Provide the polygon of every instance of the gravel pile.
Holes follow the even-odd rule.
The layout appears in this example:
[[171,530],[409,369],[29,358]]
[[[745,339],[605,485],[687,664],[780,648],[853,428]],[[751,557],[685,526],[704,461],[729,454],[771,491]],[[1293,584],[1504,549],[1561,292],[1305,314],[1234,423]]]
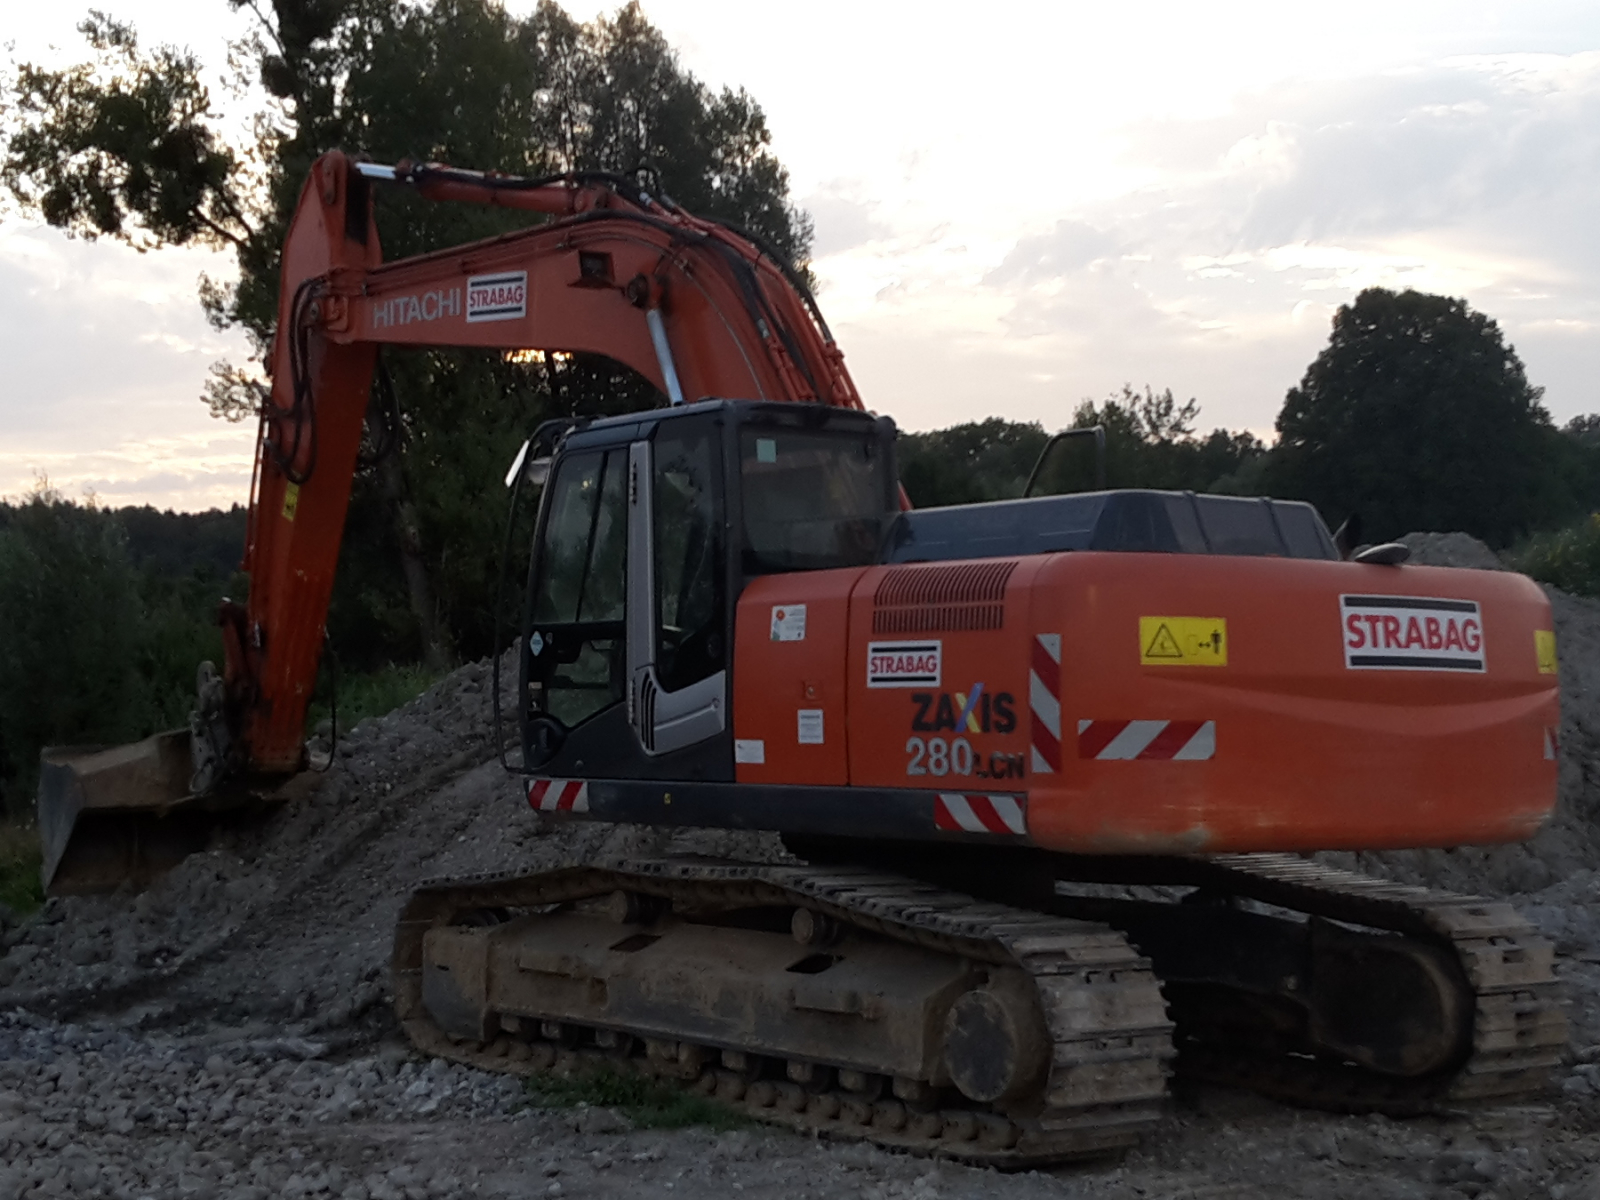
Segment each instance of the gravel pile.
[[1154,1138],[1122,1160],[1012,1176],[885,1153],[857,1143],[822,1143],[758,1127],[723,1133],[634,1129],[626,1117],[604,1108],[544,1110],[527,1107],[515,1082],[413,1057],[396,1042],[329,1060],[327,1043],[231,1030],[184,1036],[135,1034],[104,1027],[66,1025],[16,1013],[0,1017],[0,1200],[39,1197],[224,1200],[339,1196],[343,1200],[464,1200],[468,1197],[739,1197],[743,1200],[980,1200],[1003,1192],[1011,1200],[1213,1200],[1278,1195],[1324,1200],[1587,1200],[1600,1192],[1600,1137],[1590,1108],[1571,1099],[1409,1121],[1296,1112],[1248,1095],[1213,1090],[1183,1094]]
[[[489,664],[465,666],[395,713],[363,723],[341,739],[330,772],[306,784],[266,822],[233,831],[144,893],[53,900],[35,917],[0,932],[0,1200],[23,1196],[252,1197],[660,1196],[846,1197],[917,1200],[990,1195],[1002,1184],[993,1174],[757,1129],[726,1134],[637,1130],[608,1110],[530,1111],[518,1083],[414,1056],[394,1027],[386,975],[393,921],[408,890],[423,877],[538,868],[601,854],[698,853],[774,860],[783,852],[773,836],[544,823],[492,755]],[[1510,896],[1556,942],[1573,999],[1574,1056],[1546,1102],[1407,1122],[1302,1113],[1218,1089],[1183,1090],[1159,1134],[1119,1165],[1071,1168],[1004,1181],[1015,1197],[1240,1197],[1262,1195],[1514,1200],[1600,1196],[1600,843],[1594,832],[1600,793],[1589,783],[1600,762],[1600,605],[1553,592],[1563,691],[1561,791],[1557,817],[1526,847],[1327,856],[1368,872],[1455,890]],[[1463,535],[1412,535],[1415,562],[1497,567],[1489,550]]]
[[332,1195],[387,1200],[403,1196],[460,1197],[472,1194],[472,1180],[403,1163],[319,1160],[295,1145],[303,1136],[360,1121],[390,1123],[429,1118],[473,1122],[515,1119],[522,1091],[515,1081],[434,1062],[416,1063],[397,1047],[336,1063],[318,1060],[326,1047],[304,1039],[270,1037],[208,1045],[203,1039],[137,1038],[114,1030],[61,1026],[16,1012],[0,1020],[0,1163],[0,1200],[27,1194],[113,1197],[219,1195],[237,1197]]

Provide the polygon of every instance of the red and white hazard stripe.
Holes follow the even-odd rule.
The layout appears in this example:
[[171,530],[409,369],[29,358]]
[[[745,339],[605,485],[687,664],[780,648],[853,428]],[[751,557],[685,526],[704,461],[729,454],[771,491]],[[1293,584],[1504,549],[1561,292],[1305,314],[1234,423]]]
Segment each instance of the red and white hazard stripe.
[[936,828],[946,831],[1022,836],[1026,833],[1024,804],[1017,796],[998,794],[937,793],[935,800],[934,813]]
[[545,779],[535,779],[530,781],[528,788],[528,801],[531,808],[545,812],[567,812],[584,813],[589,811],[588,796],[588,785],[586,781]]
[[1033,774],[1058,773],[1061,769],[1060,664],[1061,658],[1061,638],[1059,634],[1040,634],[1035,637],[1031,653],[1029,687],[1031,743],[1031,770]]
[[1100,760],[1151,760],[1200,761],[1214,758],[1216,751],[1215,721],[1143,720],[1080,720],[1078,724],[1078,753],[1080,758]]
[[1558,730],[1550,727],[1544,727],[1544,759],[1555,761],[1559,755],[1559,749]]

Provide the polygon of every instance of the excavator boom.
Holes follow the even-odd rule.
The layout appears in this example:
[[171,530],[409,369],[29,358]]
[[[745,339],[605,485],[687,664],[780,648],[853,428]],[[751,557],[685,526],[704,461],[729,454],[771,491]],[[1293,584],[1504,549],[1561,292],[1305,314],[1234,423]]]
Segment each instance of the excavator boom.
[[[578,175],[532,180],[419,164],[376,166],[334,151],[317,159],[301,193],[283,250],[277,332],[270,355],[272,390],[262,414],[243,566],[251,581],[248,601],[220,609],[225,655],[221,688],[201,686],[202,703],[188,734],[176,730],[107,758],[100,747],[55,747],[48,754],[40,800],[48,890],[103,890],[125,880],[147,881],[204,839],[203,825],[177,815],[259,803],[264,790],[305,766],[304,722],[315,679],[376,358],[383,344],[598,353],[630,366],[676,404],[706,396],[737,395],[861,410],[861,401],[820,312],[792,268],[749,236],[691,214],[614,176]],[[372,188],[384,184],[412,188],[430,200],[487,204],[548,216],[541,224],[470,245],[384,263],[372,209]],[[191,767],[174,766],[173,747],[191,738]]]

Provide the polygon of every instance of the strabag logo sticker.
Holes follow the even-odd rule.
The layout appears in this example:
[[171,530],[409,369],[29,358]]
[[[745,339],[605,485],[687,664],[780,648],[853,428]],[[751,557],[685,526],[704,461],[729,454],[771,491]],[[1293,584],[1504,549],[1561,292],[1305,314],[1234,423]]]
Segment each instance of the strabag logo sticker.
[[867,687],[872,688],[895,687],[938,687],[941,679],[942,643],[938,640],[910,642],[869,642],[867,659]]
[[523,318],[526,314],[527,276],[525,271],[470,277],[467,282],[467,322],[472,323]]
[[1345,662],[1348,669],[1448,670],[1485,672],[1485,642],[1480,609],[1475,601],[1402,596],[1340,595]]

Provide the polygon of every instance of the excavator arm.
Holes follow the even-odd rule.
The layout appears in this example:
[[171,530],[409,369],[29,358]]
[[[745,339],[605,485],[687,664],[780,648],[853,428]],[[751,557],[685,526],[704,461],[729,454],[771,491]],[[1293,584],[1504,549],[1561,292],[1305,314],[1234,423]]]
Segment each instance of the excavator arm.
[[[333,151],[318,158],[303,186],[283,249],[277,331],[270,355],[272,386],[261,420],[244,559],[251,586],[246,603],[223,602],[221,615],[226,666],[221,679],[203,665],[192,729],[165,732],[128,747],[52,747],[42,756],[39,798],[44,885],[53,892],[99,890],[150,880],[203,844],[218,815],[252,803],[251,780],[292,775],[305,765],[304,722],[324,641],[325,624],[378,351],[383,344],[593,352],[624,363],[659,388],[674,405],[710,396],[795,401],[861,409],[861,401],[807,285],[781,257],[752,236],[685,212],[664,195],[650,195],[626,179],[597,173],[530,179],[410,163],[379,167]],[[513,234],[384,263],[373,213],[374,187],[406,186],[430,201],[488,204],[547,218]]]
[[[301,767],[305,713],[316,671],[376,355],[382,344],[594,352],[624,363],[657,386],[674,404],[710,396],[799,401],[862,408],[842,358],[803,283],[772,254],[747,237],[608,176],[528,180],[429,166],[378,167],[334,151],[318,160],[303,189],[284,250],[278,330],[272,352],[272,395],[263,417],[245,560],[252,584],[248,604],[225,609],[226,689],[236,760],[257,773],[285,774]],[[489,204],[549,215],[542,224],[481,242],[384,264],[371,211],[374,182],[411,187],[428,199]]]

